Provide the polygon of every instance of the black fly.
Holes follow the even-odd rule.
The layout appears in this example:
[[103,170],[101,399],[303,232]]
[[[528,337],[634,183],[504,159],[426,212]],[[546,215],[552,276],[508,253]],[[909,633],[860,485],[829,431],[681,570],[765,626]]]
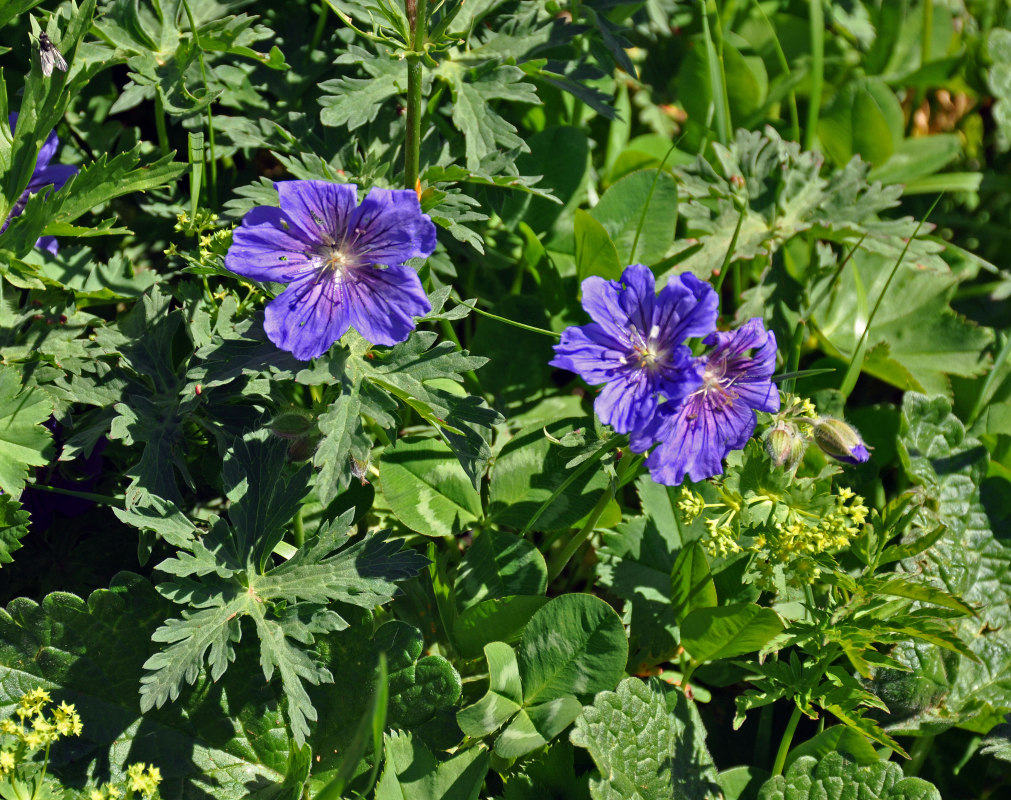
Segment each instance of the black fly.
[[38,41],[39,43],[41,66],[43,75],[47,77],[51,76],[54,67],[62,71],[66,72],[68,66],[63,56],[54,44],[50,40],[45,32],[40,32]]

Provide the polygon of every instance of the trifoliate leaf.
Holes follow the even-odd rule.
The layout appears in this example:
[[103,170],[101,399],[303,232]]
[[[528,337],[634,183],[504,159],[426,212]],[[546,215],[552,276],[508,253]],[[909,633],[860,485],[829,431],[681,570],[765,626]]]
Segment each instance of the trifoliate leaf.
[[12,367],[0,365],[0,488],[5,494],[18,497],[24,487],[30,466],[45,466],[53,453],[52,434],[42,424],[53,412],[54,403],[47,393],[37,388],[22,388],[21,379],[17,370]]
[[816,800],[829,797],[839,800],[941,800],[941,796],[935,787],[925,780],[914,777],[904,777],[901,767],[893,762],[881,762],[865,766],[858,765],[839,753],[830,753],[820,760],[807,756],[797,759],[784,774],[776,776],[767,781],[759,791],[758,800]]
[[722,796],[715,766],[705,744],[705,728],[693,703],[680,691],[653,677],[648,683],[636,678],[627,678],[619,684],[616,691],[601,692],[590,706],[585,707],[570,736],[572,743],[589,750],[599,773],[590,779],[590,791],[594,800],[706,800]]

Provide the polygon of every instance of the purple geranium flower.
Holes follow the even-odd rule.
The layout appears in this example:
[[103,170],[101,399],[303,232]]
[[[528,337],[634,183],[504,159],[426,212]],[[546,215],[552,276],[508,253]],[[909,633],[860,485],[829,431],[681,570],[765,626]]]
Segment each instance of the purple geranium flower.
[[302,361],[320,356],[352,326],[370,343],[392,345],[404,341],[415,327],[414,317],[426,315],[432,308],[415,270],[404,265],[409,258],[430,256],[436,245],[435,225],[422,211],[415,191],[372,188],[359,206],[355,185],[313,180],[294,180],[274,184],[280,196],[280,208],[264,206],[252,208],[235,231],[225,262],[227,269],[252,279],[290,284],[266,307],[264,327],[270,340]]
[[[54,131],[49,134],[40,150],[33,173],[27,187],[18,199],[7,218],[0,227],[0,233],[6,230],[11,220],[23,212],[29,196],[51,184],[56,192],[65,184],[70,177],[79,171],[77,166],[57,164],[50,164],[59,146],[59,140]],[[36,246],[55,254],[59,248],[55,237],[45,236],[37,240]],[[9,124],[11,131],[15,129],[18,117],[17,112],[9,114]]]
[[653,273],[645,266],[636,264],[625,268],[620,282],[591,276],[582,283],[582,305],[594,322],[583,326],[566,328],[551,365],[577,373],[590,384],[605,384],[595,402],[595,410],[600,419],[621,434],[644,428],[654,417],[660,396],[675,404],[700,385],[700,378],[692,364],[691,351],[683,343],[689,337],[706,335],[715,328],[718,299],[712,287],[688,273],[675,277],[656,295]]
[[[723,473],[722,461],[731,450],[743,448],[754,431],[756,424],[755,410],[774,412],[780,408],[779,392],[770,379],[774,371],[777,346],[774,334],[764,329],[761,319],[753,318],[735,332],[715,332],[704,341],[715,348],[696,361],[702,375],[702,385],[680,404],[666,403],[660,407],[652,425],[631,437],[633,451],[642,452],[658,441],[646,462],[654,481],[666,485],[680,485],[687,473],[695,482]],[[755,350],[752,356],[745,355],[748,350]]]

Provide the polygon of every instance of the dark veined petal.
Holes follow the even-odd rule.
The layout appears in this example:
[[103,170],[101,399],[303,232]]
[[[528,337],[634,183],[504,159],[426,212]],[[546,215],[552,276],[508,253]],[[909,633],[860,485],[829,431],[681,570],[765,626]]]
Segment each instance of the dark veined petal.
[[712,333],[716,325],[718,313],[718,296],[713,288],[690,273],[684,273],[672,278],[657,296],[654,324],[663,332],[665,340],[680,344],[690,337],[706,336]]
[[351,215],[347,229],[348,251],[359,259],[361,263],[394,266],[402,265],[409,259],[417,257],[428,257],[435,249],[437,242],[435,225],[428,216],[422,213],[416,192],[409,190],[392,190],[373,188]]
[[590,317],[606,335],[616,342],[622,343],[623,349],[629,353],[633,349],[629,331],[629,319],[621,298],[623,288],[620,282],[606,279],[596,276],[591,276],[582,281],[582,306]]
[[693,481],[700,481],[723,472],[722,460],[726,453],[723,431],[719,430],[717,423],[701,395],[696,395],[681,405],[672,413],[658,415],[659,421],[655,428],[654,437],[659,443],[650,454],[645,463],[654,481],[661,484],[675,486],[681,484],[687,473]]
[[351,217],[357,201],[357,187],[353,184],[340,184],[318,180],[293,180],[274,183],[274,187],[278,191],[281,208],[287,213],[290,220],[304,232],[308,241],[320,244],[339,244],[345,239]]
[[621,288],[618,292],[618,301],[622,309],[626,327],[630,325],[634,326],[644,338],[649,336],[655,323],[655,309],[656,297],[654,276],[647,266],[639,264],[627,266],[621,275]]
[[641,427],[653,418],[657,405],[655,389],[647,373],[641,369],[618,376],[604,385],[594,402],[594,408],[597,415],[603,423],[611,426],[619,433],[628,433]]
[[317,280],[313,274],[293,283],[265,308],[264,328],[271,341],[280,348],[290,352],[299,360],[308,360],[323,355],[348,329],[351,323],[349,300],[343,284],[332,279]]
[[36,247],[46,251],[53,255],[58,254],[58,243],[56,238],[52,236],[45,236],[39,238],[36,242]]
[[232,244],[225,257],[225,267],[237,274],[257,280],[266,280],[284,283],[290,282],[317,269],[321,261],[312,244],[306,241],[304,235],[283,210],[273,207],[262,206],[251,209],[244,217],[240,226],[234,231]]
[[560,342],[554,348],[556,355],[549,365],[575,372],[588,383],[592,385],[608,382],[629,369],[627,365],[627,350],[624,343],[616,341],[610,337],[603,327],[596,323],[591,323],[583,326],[572,326],[563,331]]
[[406,266],[395,266],[382,269],[365,267],[355,269],[344,285],[351,325],[368,341],[374,344],[393,345],[405,341],[416,326],[414,318],[423,316],[431,311],[431,305],[415,270]]

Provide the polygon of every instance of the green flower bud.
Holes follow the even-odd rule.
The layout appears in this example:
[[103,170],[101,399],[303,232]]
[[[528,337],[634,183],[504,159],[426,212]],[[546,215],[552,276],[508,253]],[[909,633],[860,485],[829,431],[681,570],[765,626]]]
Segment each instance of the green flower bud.
[[858,431],[848,424],[840,420],[828,417],[820,417],[815,421],[813,430],[814,438],[819,447],[828,455],[845,463],[854,464],[867,461],[870,454]]
[[767,453],[776,467],[791,470],[797,467],[803,457],[807,447],[807,440],[793,424],[781,421],[767,431],[764,442]]
[[272,433],[280,438],[291,440],[298,439],[312,432],[315,427],[315,422],[310,412],[299,409],[294,409],[282,412],[273,418],[269,424]]

